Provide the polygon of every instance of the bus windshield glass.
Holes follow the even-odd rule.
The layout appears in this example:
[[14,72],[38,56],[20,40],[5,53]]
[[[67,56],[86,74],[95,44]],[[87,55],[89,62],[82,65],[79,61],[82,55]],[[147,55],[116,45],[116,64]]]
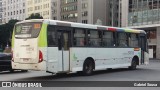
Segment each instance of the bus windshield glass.
[[18,24],[15,26],[15,38],[23,38],[21,39],[28,38],[37,38],[40,32],[42,25],[43,24],[39,22],[35,22],[31,23],[32,22],[28,23],[24,23]]

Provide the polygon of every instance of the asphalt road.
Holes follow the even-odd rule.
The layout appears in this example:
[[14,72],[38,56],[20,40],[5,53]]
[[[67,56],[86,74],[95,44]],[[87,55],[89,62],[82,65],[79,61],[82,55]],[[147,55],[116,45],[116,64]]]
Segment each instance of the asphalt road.
[[160,81],[160,60],[151,60],[149,65],[145,66],[147,65],[138,66],[138,69],[136,70],[129,70],[126,68],[117,69],[109,70],[103,70],[94,72],[94,75],[92,76],[82,76],[76,73],[72,74],[71,74],[53,75],[49,73],[39,71],[35,71],[23,72],[17,71],[13,73],[8,72],[4,72],[0,73],[0,81],[47,81],[45,80],[52,81]]
[[[96,71],[93,76],[82,76],[76,73],[75,74],[61,75],[52,75],[48,73],[39,71],[20,72],[19,71],[12,73],[8,72],[4,72],[0,73],[0,81],[47,81],[45,80],[50,81],[160,81],[160,60],[151,60],[149,65],[145,66],[146,65],[140,66],[139,66],[137,70],[135,70],[131,71],[125,68],[109,70]],[[141,88],[133,87],[122,88],[118,87],[84,87],[78,87],[80,88],[74,87],[55,87],[51,88],[24,88],[22,89],[25,90],[62,90],[159,90],[159,88],[155,87],[156,88],[140,87]],[[22,88],[0,88],[0,90],[21,90]]]

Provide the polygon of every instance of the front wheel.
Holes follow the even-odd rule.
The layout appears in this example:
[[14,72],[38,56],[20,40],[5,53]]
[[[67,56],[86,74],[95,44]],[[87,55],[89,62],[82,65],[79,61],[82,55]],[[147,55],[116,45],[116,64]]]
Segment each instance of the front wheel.
[[130,67],[128,68],[131,70],[136,70],[137,66],[136,60],[134,59],[133,59]]
[[94,65],[92,61],[91,60],[87,60],[87,62],[86,60],[83,66],[83,75],[88,76],[92,75],[93,73]]

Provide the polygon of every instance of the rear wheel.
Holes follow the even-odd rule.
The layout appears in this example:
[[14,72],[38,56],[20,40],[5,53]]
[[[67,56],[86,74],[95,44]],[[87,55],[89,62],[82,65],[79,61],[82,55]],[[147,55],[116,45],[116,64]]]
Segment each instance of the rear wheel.
[[111,68],[107,68],[108,71],[111,71],[113,69]]
[[93,74],[94,67],[94,63],[90,60],[86,60],[84,63],[83,68],[83,75],[88,76],[89,76]]
[[137,68],[137,62],[135,61],[138,61],[134,58],[132,61],[131,66],[128,68],[131,70],[136,70]]
[[11,68],[10,72],[14,72],[13,68],[12,70]]
[[23,72],[28,72],[28,70],[20,70]]

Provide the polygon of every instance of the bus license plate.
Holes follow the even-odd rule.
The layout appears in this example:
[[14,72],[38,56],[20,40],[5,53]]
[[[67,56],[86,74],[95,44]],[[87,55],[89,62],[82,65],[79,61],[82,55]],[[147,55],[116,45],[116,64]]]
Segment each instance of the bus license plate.
[[26,58],[22,60],[25,62],[27,62],[31,59]]

